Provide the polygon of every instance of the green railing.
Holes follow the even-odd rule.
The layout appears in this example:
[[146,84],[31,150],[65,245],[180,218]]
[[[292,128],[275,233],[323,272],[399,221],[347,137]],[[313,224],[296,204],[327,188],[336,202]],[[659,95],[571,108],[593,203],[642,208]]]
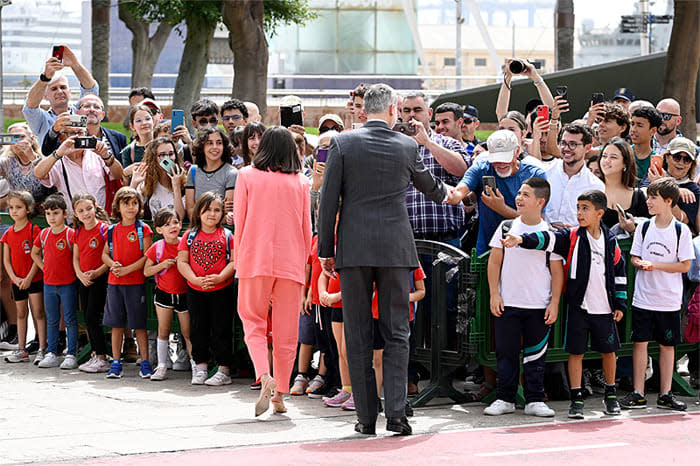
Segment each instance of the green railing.
[[[471,264],[471,272],[478,275],[476,299],[476,313],[469,337],[471,343],[475,345],[478,349],[476,356],[478,362],[484,366],[496,369],[496,360],[493,329],[490,308],[490,296],[487,275],[488,252],[478,257],[473,250]],[[629,260],[629,252],[631,245],[631,239],[623,239],[618,242],[625,257],[628,281],[628,311],[618,327],[620,334],[621,348],[615,353],[619,356],[631,356],[633,345],[630,337],[632,328],[631,303],[634,289],[635,271]],[[564,330],[564,323],[566,319],[566,309],[563,298],[559,308],[558,319],[552,327],[547,354],[547,362],[563,362],[568,360],[568,353],[563,350]],[[673,389],[689,396],[695,396],[697,392],[674,370],[673,381]],[[680,358],[684,354],[698,350],[698,344],[688,343],[681,343],[675,349],[676,358]],[[650,342],[648,348],[649,355],[653,358],[658,358],[659,350],[658,344]],[[600,359],[600,353],[589,351],[585,354],[584,359]]]

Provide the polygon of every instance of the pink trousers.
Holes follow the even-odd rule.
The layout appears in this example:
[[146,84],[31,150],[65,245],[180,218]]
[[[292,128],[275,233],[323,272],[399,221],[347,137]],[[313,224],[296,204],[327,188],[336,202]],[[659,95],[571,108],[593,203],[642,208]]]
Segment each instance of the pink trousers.
[[239,279],[238,310],[245,332],[245,341],[256,372],[256,378],[266,373],[270,374],[268,355],[268,340],[267,335],[269,306],[272,301],[272,325],[273,371],[277,392],[288,393],[291,374],[296,355],[300,308],[301,310],[302,284],[291,280],[265,276],[243,279]]

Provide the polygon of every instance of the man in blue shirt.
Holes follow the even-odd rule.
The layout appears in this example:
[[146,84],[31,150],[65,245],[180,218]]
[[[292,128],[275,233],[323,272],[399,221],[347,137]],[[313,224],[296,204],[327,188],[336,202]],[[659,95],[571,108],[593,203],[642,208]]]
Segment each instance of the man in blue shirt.
[[[541,168],[519,160],[521,150],[514,132],[506,130],[499,130],[491,134],[487,140],[488,152],[482,153],[467,171],[455,190],[451,203],[458,203],[467,196],[470,192],[474,192],[478,198],[479,220],[479,228],[476,248],[478,254],[482,254],[488,250],[488,243],[502,220],[516,217],[515,198],[520,187],[525,180],[531,177],[537,177],[546,179],[546,174]],[[483,180],[485,176],[494,177],[496,190],[492,190],[489,186],[483,186]]]
[[[45,137],[49,132],[55,139],[61,130],[58,126],[66,127],[67,117],[62,117],[59,125],[56,125],[56,121],[60,114],[76,113],[77,107],[69,103],[71,94],[67,78],[63,75],[57,73],[65,67],[70,67],[79,81],[81,86],[80,99],[87,93],[99,94],[99,86],[90,73],[79,61],[67,45],[63,45],[63,57],[61,61],[53,56],[47,60],[44,70],[39,79],[30,89],[24,106],[22,110],[25,119],[38,140],[40,147],[43,143]],[[43,98],[47,99],[51,106],[48,111],[41,109],[40,104]]]

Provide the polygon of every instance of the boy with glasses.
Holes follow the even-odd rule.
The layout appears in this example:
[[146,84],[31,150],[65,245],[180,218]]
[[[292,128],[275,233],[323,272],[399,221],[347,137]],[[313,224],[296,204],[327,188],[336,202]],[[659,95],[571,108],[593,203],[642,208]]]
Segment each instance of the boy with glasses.
[[243,127],[249,122],[249,113],[245,103],[237,99],[231,99],[223,104],[221,108],[221,115],[223,126],[231,138],[236,127]]
[[190,110],[192,120],[192,124],[196,131],[208,126],[217,127],[219,122],[218,118],[219,110],[218,106],[212,101],[208,99],[200,99],[193,104]]

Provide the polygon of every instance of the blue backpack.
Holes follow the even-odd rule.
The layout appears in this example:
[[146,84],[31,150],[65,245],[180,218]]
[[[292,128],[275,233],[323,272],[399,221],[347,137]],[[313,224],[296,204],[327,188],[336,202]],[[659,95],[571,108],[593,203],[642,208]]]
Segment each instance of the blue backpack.
[[[144,249],[143,245],[144,229],[144,225],[142,221],[138,219],[136,219],[134,224],[137,232],[139,247],[142,253]],[[109,247],[109,252],[110,258],[113,258],[113,235],[114,227],[119,224],[113,224],[108,227],[106,241]],[[105,240],[104,235],[101,239]],[[102,229],[100,232],[102,236]]]
[[[225,237],[226,257],[226,263],[230,262],[231,249],[230,246],[231,237],[231,233],[228,229],[224,228]],[[190,249],[197,234],[198,234],[199,230],[193,227],[188,233],[186,243],[188,250]]]

